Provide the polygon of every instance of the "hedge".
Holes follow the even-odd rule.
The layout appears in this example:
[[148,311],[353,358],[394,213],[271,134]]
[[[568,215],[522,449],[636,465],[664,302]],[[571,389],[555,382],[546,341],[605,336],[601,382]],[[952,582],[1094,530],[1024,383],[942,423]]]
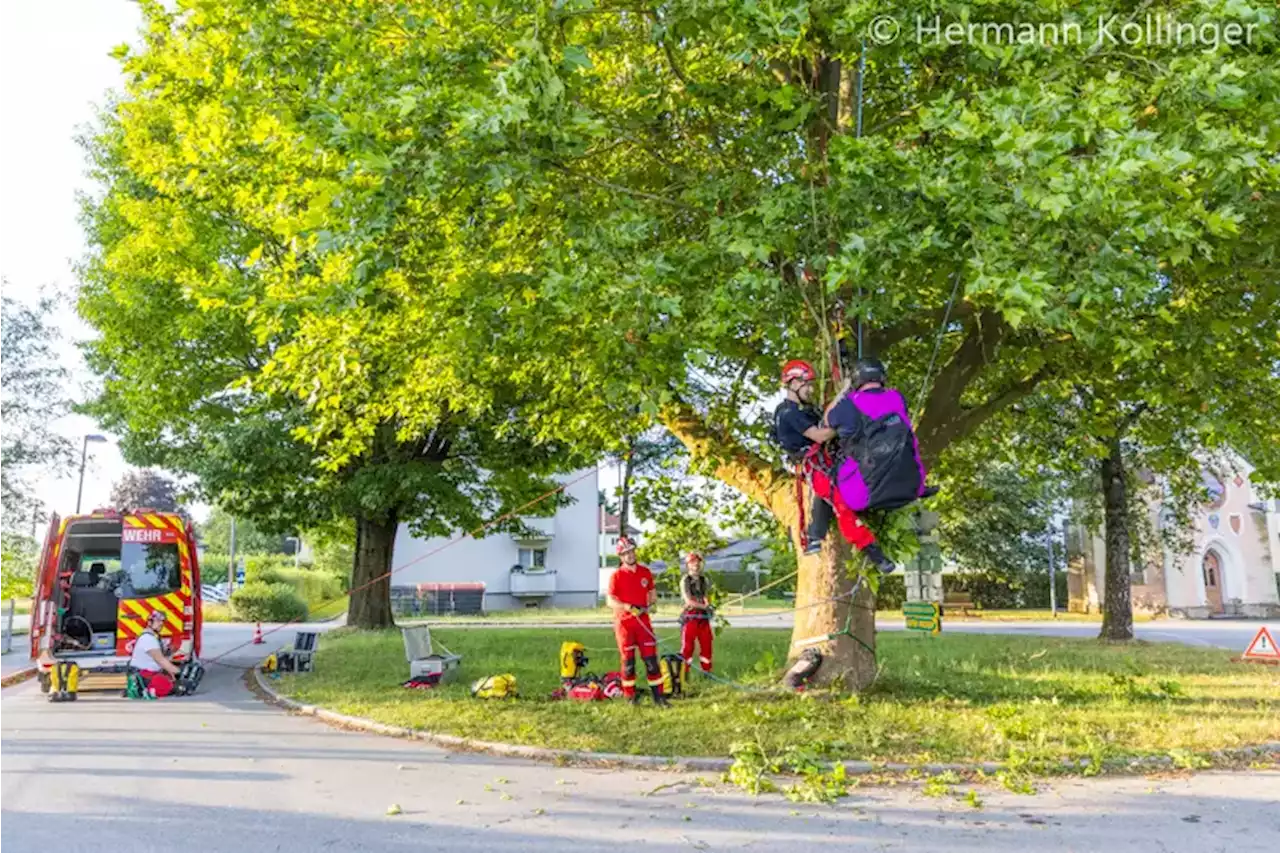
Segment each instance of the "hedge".
[[291,585],[283,583],[269,584],[259,582],[247,583],[233,592],[230,599],[232,617],[238,621],[255,622],[259,621],[284,622],[307,619],[308,604]]

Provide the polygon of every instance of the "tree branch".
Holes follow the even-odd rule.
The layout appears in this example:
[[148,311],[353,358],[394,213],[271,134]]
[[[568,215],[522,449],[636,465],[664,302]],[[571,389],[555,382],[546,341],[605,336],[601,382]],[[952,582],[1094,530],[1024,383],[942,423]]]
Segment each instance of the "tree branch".
[[[873,330],[869,333],[865,333],[868,351],[874,353],[885,353],[893,346],[905,340],[926,335],[936,334],[945,314],[946,306],[940,306],[923,316],[905,320],[877,331]],[[966,320],[973,315],[976,309],[972,302],[960,301],[951,311],[950,322]]]
[[945,447],[966,437],[987,420],[1000,411],[1014,404],[1029,394],[1053,372],[1047,363],[1029,376],[1015,383],[1000,393],[993,395],[980,405],[964,409],[953,419],[931,435],[932,443],[927,452],[922,441],[922,453],[934,462]]
[[739,491],[764,507],[785,523],[787,515],[794,515],[793,478],[775,469],[771,463],[744,448],[723,430],[708,425],[696,411],[686,403],[678,402],[664,408],[660,416],[664,425],[687,449],[695,461],[714,463],[716,478]]

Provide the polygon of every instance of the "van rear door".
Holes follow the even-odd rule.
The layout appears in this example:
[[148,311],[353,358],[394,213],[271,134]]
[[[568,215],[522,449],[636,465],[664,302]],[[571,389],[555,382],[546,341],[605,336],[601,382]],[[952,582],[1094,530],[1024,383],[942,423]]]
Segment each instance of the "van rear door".
[[130,655],[137,637],[145,630],[148,616],[153,610],[162,613],[166,620],[159,633],[176,650],[181,646],[184,634],[187,583],[189,559],[183,523],[176,517],[168,514],[147,512],[125,515],[122,520],[121,565],[124,576],[117,614],[117,655]]
[[32,660],[39,656],[42,641],[47,646],[49,642],[56,608],[53,600],[57,582],[57,562],[58,546],[62,532],[60,518],[55,512],[51,516],[49,526],[37,565],[30,616],[30,647]]

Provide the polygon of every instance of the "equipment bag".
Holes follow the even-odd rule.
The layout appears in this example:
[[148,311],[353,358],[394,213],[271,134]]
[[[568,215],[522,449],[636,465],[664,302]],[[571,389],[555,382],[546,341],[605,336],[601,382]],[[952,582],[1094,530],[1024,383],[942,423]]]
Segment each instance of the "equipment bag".
[[76,663],[68,661],[59,661],[53,665],[50,671],[51,690],[48,697],[48,701],[55,702],[74,701],[77,697],[80,668]]
[[813,648],[806,648],[788,671],[784,677],[784,685],[789,689],[799,691],[804,689],[808,682],[817,672],[822,665],[823,657],[821,653]]
[[659,668],[662,678],[663,695],[667,697],[678,697],[682,695],[684,664],[683,658],[674,654],[669,654],[661,657],[659,661]]
[[483,678],[474,682],[471,688],[471,695],[476,698],[487,699],[498,699],[513,698],[518,696],[516,677],[512,674],[508,673]]
[[621,672],[615,672],[606,673],[602,680],[603,695],[605,699],[612,699],[623,696]]
[[180,696],[191,695],[196,691],[203,677],[205,671],[203,666],[197,661],[191,660],[182,664],[175,680],[174,694]]
[[605,699],[603,686],[600,680],[592,677],[582,679],[569,686],[566,694],[567,698],[580,701],[601,701]]
[[577,679],[584,670],[589,661],[583,644],[576,642],[568,641],[561,644],[559,659],[560,675],[562,680],[567,681]]
[[155,697],[151,695],[142,677],[138,671],[134,670],[130,670],[127,674],[126,686],[123,696],[128,699],[153,700]]

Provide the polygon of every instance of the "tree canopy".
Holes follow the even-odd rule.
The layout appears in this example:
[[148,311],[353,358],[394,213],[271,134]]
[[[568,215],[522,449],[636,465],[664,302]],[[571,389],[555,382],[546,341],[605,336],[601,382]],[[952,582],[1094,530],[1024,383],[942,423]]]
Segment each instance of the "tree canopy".
[[[332,500],[320,483],[359,483],[346,500],[371,512],[391,493],[408,515],[459,519],[476,495],[453,478],[444,458],[413,468],[442,439],[468,463],[513,453],[499,477],[531,467],[520,448],[610,449],[659,420],[684,442],[700,466],[791,523],[795,495],[747,404],[776,385],[776,366],[795,355],[826,363],[837,304],[862,321],[864,348],[885,357],[916,411],[922,446],[931,463],[1050,380],[1065,387],[1095,375],[1099,353],[1169,342],[1155,315],[1217,300],[1244,301],[1274,259],[1280,71],[1272,35],[1246,47],[951,45],[903,38],[890,45],[863,44],[876,5],[678,0],[649,9],[596,0],[546,4],[184,0],[172,10],[150,1],[143,49],[119,51],[130,86],[96,143],[112,190],[99,208],[89,312],[107,333],[97,351],[101,369],[118,371],[108,393],[149,408],[196,410],[236,438],[211,442],[183,416],[129,416],[138,435],[188,438],[235,473],[222,479],[237,496],[285,478],[312,501]],[[822,603],[843,588],[840,547],[805,566],[798,600]],[[1170,12],[1257,24],[1272,22],[1275,10],[1248,2],[1176,3]],[[1096,21],[1099,1],[1059,8],[1016,0],[982,8],[1028,22],[1065,14]],[[185,366],[159,366],[133,344],[152,325]],[[842,615],[834,599],[805,613],[828,625]],[[253,469],[287,457],[271,477]]]
[[112,487],[111,500],[113,507],[138,508],[144,507],[159,510],[176,512],[182,509],[180,501],[180,488],[177,482],[156,471],[148,469],[127,471]]

